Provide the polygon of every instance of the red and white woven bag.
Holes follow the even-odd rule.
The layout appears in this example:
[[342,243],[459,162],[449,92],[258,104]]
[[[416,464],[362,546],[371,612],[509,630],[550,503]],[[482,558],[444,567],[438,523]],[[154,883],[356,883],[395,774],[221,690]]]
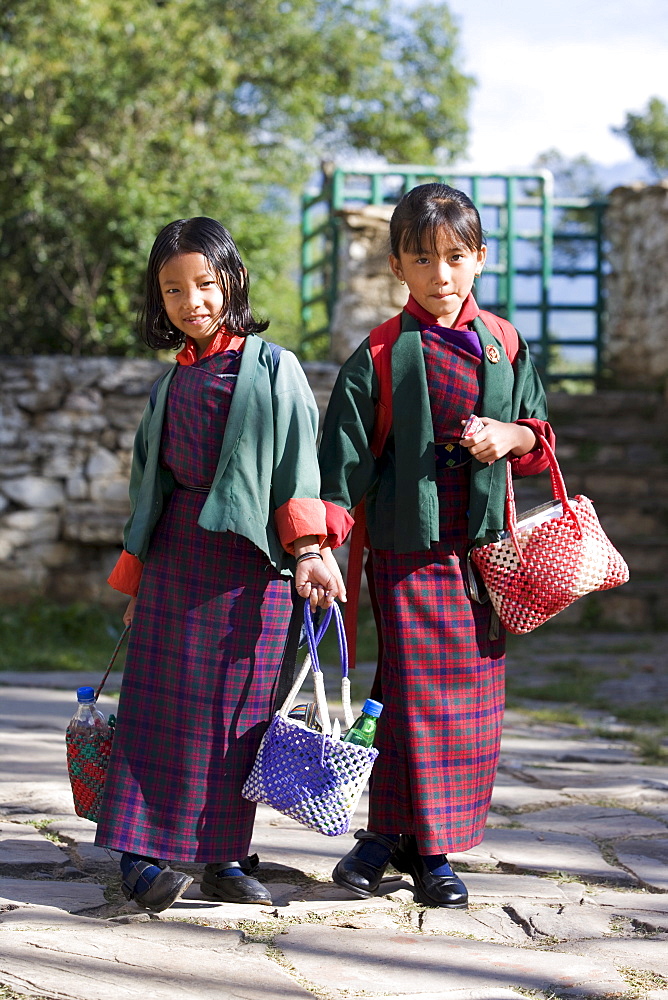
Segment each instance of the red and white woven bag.
[[516,635],[530,632],[587,593],[610,589],[625,583],[629,577],[627,564],[603,531],[591,501],[582,494],[570,499],[555,455],[544,437],[540,436],[540,442],[549,461],[554,502],[523,515],[518,524],[510,462],[507,463],[506,530],[500,540],[472,549],[470,555],[479,570],[493,606],[505,628]]

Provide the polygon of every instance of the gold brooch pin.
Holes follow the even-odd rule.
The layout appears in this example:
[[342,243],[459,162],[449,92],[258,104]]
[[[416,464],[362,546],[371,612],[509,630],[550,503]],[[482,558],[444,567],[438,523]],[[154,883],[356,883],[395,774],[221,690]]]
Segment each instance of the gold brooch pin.
[[500,360],[500,355],[498,350],[494,345],[488,344],[485,348],[486,355],[489,361],[494,364],[498,363]]

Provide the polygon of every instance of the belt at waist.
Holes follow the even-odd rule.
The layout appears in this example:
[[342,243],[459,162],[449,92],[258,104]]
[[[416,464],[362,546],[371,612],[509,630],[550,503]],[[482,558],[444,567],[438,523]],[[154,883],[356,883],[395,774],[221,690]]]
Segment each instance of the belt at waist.
[[467,464],[471,461],[471,456],[469,450],[456,442],[439,442],[435,444],[436,470],[457,468]]
[[209,493],[212,486],[192,486],[181,483],[176,483],[177,487],[189,491],[203,493]]

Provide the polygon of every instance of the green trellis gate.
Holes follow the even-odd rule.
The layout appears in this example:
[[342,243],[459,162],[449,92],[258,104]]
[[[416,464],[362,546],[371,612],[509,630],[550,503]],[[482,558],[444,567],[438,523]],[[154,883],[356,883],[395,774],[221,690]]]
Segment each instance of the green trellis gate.
[[572,381],[596,385],[601,378],[604,311],[603,288],[603,216],[605,203],[581,198],[556,198],[552,172],[487,174],[475,173],[439,173],[434,167],[390,166],[366,171],[336,168],[326,173],[319,193],[304,196],[302,207],[302,253],[301,292],[302,348],[308,356],[325,345],[339,289],[337,266],[343,212],[369,205],[391,205],[415,185],[435,180],[466,190],[480,211],[487,238],[488,258],[483,276],[475,288],[480,305],[510,319],[529,341],[542,378],[552,387],[567,386]]

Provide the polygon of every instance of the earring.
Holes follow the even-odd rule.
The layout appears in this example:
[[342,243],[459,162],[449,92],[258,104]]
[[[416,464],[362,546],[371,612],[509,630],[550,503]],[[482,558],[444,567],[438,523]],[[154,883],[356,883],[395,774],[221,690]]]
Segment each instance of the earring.
[[401,280],[400,278],[400,283],[401,285],[405,285],[405,280]]

